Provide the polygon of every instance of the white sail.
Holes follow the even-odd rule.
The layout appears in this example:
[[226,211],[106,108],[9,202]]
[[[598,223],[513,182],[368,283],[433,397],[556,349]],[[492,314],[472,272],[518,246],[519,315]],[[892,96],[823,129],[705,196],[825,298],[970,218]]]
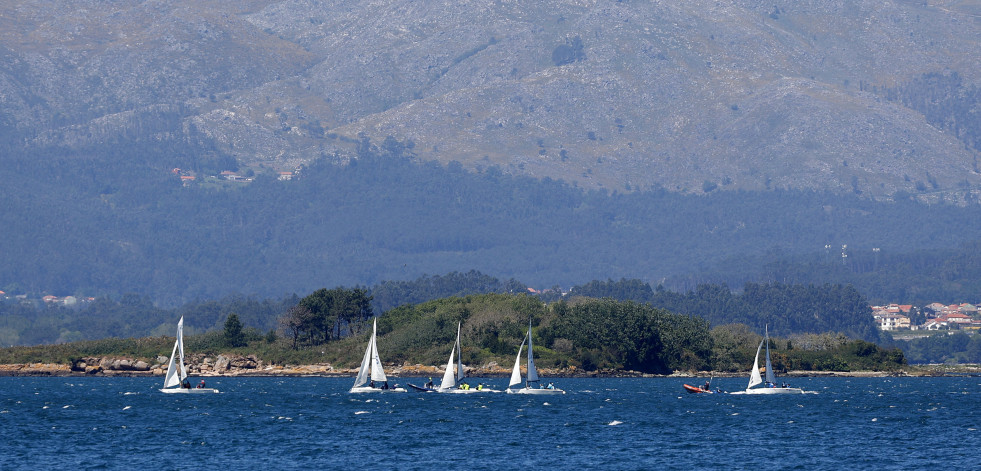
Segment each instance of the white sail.
[[[384,371],[379,355],[377,347],[377,318],[373,323],[371,336],[353,386],[349,392],[354,393],[397,392],[405,392],[406,390],[397,386],[389,387],[387,383],[387,377]],[[370,377],[372,384],[369,386],[364,386]],[[373,383],[379,382],[383,384],[377,385]]]
[[368,380],[368,374],[370,370],[372,346],[375,339],[373,334],[367,347],[362,361],[353,387],[358,387],[364,385]]
[[451,389],[456,387],[456,375],[454,372],[454,354],[456,350],[456,345],[452,348],[449,359],[440,385],[440,389]]
[[[523,340],[518,352],[508,388],[506,392],[510,394],[533,394],[537,395],[548,394],[565,394],[565,391],[553,387],[550,382],[548,388],[534,387],[530,384],[540,381],[534,363],[531,325],[529,324],[528,336]],[[513,390],[513,386],[521,384],[520,363],[523,348],[526,341],[528,345],[527,362],[528,360],[526,381],[523,388]]]
[[182,337],[183,317],[181,317],[178,324],[175,343],[168,365],[168,369],[165,377],[164,388],[180,385],[181,381],[187,377],[186,370],[184,365],[183,344]]
[[[458,352],[461,352],[460,348],[460,326],[458,323],[458,335],[455,343],[451,351],[447,365],[439,389],[443,390],[452,389],[456,387],[458,383],[464,379],[462,360],[459,359]],[[455,354],[457,358],[456,363],[454,360]],[[456,372],[453,371],[457,368]]]
[[186,370],[185,365],[185,361],[183,341],[183,315],[179,320],[178,324],[177,333],[177,340],[179,359],[179,366],[182,380],[188,376]]
[[164,388],[176,386],[180,384],[181,380],[177,374],[178,368],[176,365],[176,355],[179,341],[175,341],[172,353],[169,362],[164,384]]
[[759,355],[762,347],[765,340],[762,340],[758,348],[752,369],[751,374],[747,388],[748,389],[763,382],[759,370]]
[[218,393],[218,389],[209,388],[205,388],[200,385],[194,389],[179,387],[174,389],[174,386],[180,386],[183,381],[188,377],[184,359],[183,336],[183,317],[181,317],[178,323],[175,344],[169,361],[164,383],[164,388],[159,391],[166,393]]
[[521,353],[525,343],[525,340],[523,340],[518,352],[514,366],[512,372],[508,388],[510,388],[521,383],[520,363]]
[[377,349],[376,332],[376,328],[377,320],[375,320],[370,348],[371,348],[371,379],[374,381],[387,382],[387,378],[383,369]]
[[[766,395],[781,394],[806,394],[803,389],[789,386],[785,384],[781,386],[777,386],[775,376],[773,373],[769,352],[769,346],[768,327],[765,336],[758,346],[748,385],[745,391],[735,391],[730,394]],[[765,371],[766,383],[765,387],[755,388],[753,387],[763,383],[763,378],[760,372],[759,362],[760,354],[763,349],[764,343],[766,344],[765,363]],[[817,392],[807,392],[813,394]]]
[[776,385],[776,379],[772,369],[770,358],[769,346],[768,333],[768,328],[766,328],[765,333],[766,350],[765,365],[765,373],[766,381],[772,385]]
[[465,379],[466,375],[464,366],[462,362],[462,349],[460,341],[460,337],[461,323],[458,323],[458,333],[456,342],[455,347],[457,354],[457,382],[461,382]]
[[527,357],[528,361],[527,368],[527,382],[538,382],[539,378],[537,372],[537,370],[534,364],[533,354],[532,335],[531,326],[529,323],[528,338],[527,340],[528,344],[528,350]]

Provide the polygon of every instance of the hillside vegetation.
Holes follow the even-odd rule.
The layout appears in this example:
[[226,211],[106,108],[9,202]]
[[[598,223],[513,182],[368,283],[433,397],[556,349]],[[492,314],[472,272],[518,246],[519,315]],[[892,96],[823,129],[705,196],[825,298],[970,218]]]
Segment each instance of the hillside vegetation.
[[[453,165],[444,167],[395,155],[368,142],[354,165],[336,166],[322,160],[306,168],[291,182],[260,175],[250,184],[204,180],[186,187],[166,168],[145,167],[142,160],[123,161],[119,166],[94,166],[91,152],[48,153],[43,160],[11,159],[10,172],[0,173],[0,234],[4,242],[4,263],[0,265],[0,288],[9,294],[99,296],[138,293],[165,307],[241,294],[267,298],[312,291],[323,286],[375,285],[385,280],[411,280],[429,274],[477,270],[540,288],[566,287],[596,279],[634,278],[684,291],[706,282],[740,286],[747,281],[848,282],[852,279],[831,278],[824,246],[849,244],[854,267],[866,266],[872,248],[881,248],[881,266],[898,284],[914,275],[930,280],[936,267],[918,262],[903,270],[905,255],[936,262],[950,256],[919,251],[947,249],[975,239],[981,231],[981,205],[924,204],[912,201],[874,202],[856,196],[817,192],[716,192],[703,196],[688,196],[662,190],[627,193],[590,192],[563,182],[508,176],[494,166],[475,174]],[[147,160],[167,154],[169,147],[133,146],[134,156]],[[779,263],[808,255],[792,274]],[[960,275],[954,273],[942,289],[956,288]],[[877,298],[873,290],[862,293]]]
[[[528,326],[532,326],[537,366],[561,369],[566,372],[629,371],[664,374],[674,371],[694,371],[712,369],[723,371],[747,370],[761,337],[740,324],[710,328],[706,321],[630,302],[588,299],[546,305],[535,297],[494,294],[447,298],[395,309],[378,318],[379,350],[385,363],[436,365],[443,363],[456,336],[458,322],[462,325],[462,360],[471,367],[510,366]],[[368,333],[362,333],[294,349],[288,340],[259,335],[257,331],[242,332],[243,346],[231,347],[226,325],[226,336],[220,331],[187,338],[185,348],[198,354],[252,353],[267,363],[330,363],[338,367],[355,368],[360,362]],[[842,371],[855,369],[898,370],[905,365],[902,352],[830,335],[808,335],[789,340],[773,339],[774,367],[781,370],[792,369]],[[0,349],[0,363],[45,362],[67,363],[90,356],[127,356],[150,359],[169,355],[170,341],[165,338],[90,341],[47,347],[19,347]]]
[[[0,289],[10,295],[145,296],[163,308],[235,295],[277,298],[330,286],[396,283],[436,274],[477,270],[538,288],[567,287],[597,279],[636,279],[684,292],[707,282],[739,287],[748,282],[853,283],[865,296],[895,302],[972,292],[975,261],[960,261],[979,234],[978,103],[981,66],[977,10],[970,2],[727,2],[552,1],[508,3],[377,0],[352,5],[314,0],[166,1],[27,0],[0,4]],[[838,269],[829,262],[829,249],[847,245],[854,263]],[[224,171],[236,171],[250,183],[215,178]],[[277,181],[278,170],[296,172],[292,181]]]
[[[463,296],[496,294],[500,296],[523,298],[520,294],[500,294],[493,287],[499,282],[478,272],[463,276],[451,273],[443,277],[425,277],[410,283],[399,283],[404,297],[393,309],[379,310],[393,298],[376,303],[371,292],[388,293],[389,282],[372,289],[321,288],[301,298],[292,296],[277,300],[259,300],[237,296],[217,301],[194,302],[172,309],[154,307],[148,299],[129,294],[119,299],[99,298],[93,302],[70,307],[51,305],[36,307],[14,301],[0,302],[0,341],[7,345],[24,345],[117,337],[141,337],[147,335],[167,335],[173,330],[175,320],[184,316],[186,331],[191,334],[221,329],[231,316],[258,332],[277,332],[294,346],[319,344],[360,334],[366,320],[383,311],[390,318],[398,318],[403,312],[418,313],[418,307],[443,299],[455,299]],[[613,283],[593,282],[581,287],[574,287],[572,296],[562,297],[552,291],[535,297],[540,302],[576,302],[577,297],[588,296],[647,303],[657,308],[697,317],[714,325],[741,323],[751,325],[759,332],[768,324],[775,335],[836,332],[871,341],[878,339],[867,301],[851,288],[842,286],[750,285],[743,295],[735,295],[723,286],[706,285],[686,294],[668,292],[659,287],[656,293],[635,279]],[[566,310],[560,308],[558,316],[565,317]]]

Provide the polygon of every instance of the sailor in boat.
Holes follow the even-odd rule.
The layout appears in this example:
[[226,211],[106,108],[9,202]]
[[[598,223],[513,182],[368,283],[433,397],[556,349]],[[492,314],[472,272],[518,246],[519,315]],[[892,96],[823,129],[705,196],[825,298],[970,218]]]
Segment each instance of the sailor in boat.
[[702,389],[706,391],[710,391],[710,381],[706,381],[706,382],[702,388]]
[[434,388],[434,384],[432,378],[433,377],[429,377],[429,381],[425,384],[425,387],[429,389],[433,389]]
[[197,387],[197,388],[202,389],[206,388],[205,381],[204,382],[203,378]]
[[375,388],[375,385],[374,380],[371,380],[369,384],[369,387],[374,388]]
[[390,389],[389,388],[388,382],[386,381],[385,381],[381,389],[386,390]]
[[185,378],[182,383],[182,388],[188,389],[192,388],[191,387],[189,380],[186,378]]
[[555,389],[554,384],[550,382],[547,386],[547,389],[553,390]]
[[479,391],[482,390],[483,386],[483,384],[482,383],[478,383],[477,387],[475,388]]

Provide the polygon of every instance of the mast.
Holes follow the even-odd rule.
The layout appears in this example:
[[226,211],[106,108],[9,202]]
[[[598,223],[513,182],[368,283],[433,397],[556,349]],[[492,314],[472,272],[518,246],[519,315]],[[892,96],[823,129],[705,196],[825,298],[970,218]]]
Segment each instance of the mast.
[[178,323],[175,343],[168,364],[164,387],[166,388],[179,385],[187,376],[186,370],[184,364],[183,344],[182,337],[183,315]]
[[458,323],[458,333],[455,348],[457,355],[457,382],[462,382],[466,376],[464,366],[462,362],[462,349],[460,341],[461,333],[461,327],[462,323]]
[[373,333],[366,348],[365,353],[356,378],[353,387],[358,387],[364,385],[368,380],[368,373],[371,368],[372,352],[375,339],[374,328]]
[[384,371],[377,348],[376,330],[377,322],[376,318],[373,327],[373,331],[370,349],[371,349],[371,368],[370,376],[373,381],[387,382],[387,378]]
[[534,364],[533,353],[532,338],[531,321],[529,321],[529,326],[527,342],[529,347],[527,355],[528,359],[527,372],[527,379],[526,383],[538,382],[539,378]]
[[769,344],[768,331],[768,327],[765,327],[766,356],[765,365],[765,369],[766,379],[768,383],[775,384],[776,382],[775,376],[772,370],[770,358]]
[[177,339],[179,358],[179,365],[181,376],[180,378],[182,382],[188,376],[186,371],[185,364],[183,342],[183,317],[182,315],[178,323],[177,335]]

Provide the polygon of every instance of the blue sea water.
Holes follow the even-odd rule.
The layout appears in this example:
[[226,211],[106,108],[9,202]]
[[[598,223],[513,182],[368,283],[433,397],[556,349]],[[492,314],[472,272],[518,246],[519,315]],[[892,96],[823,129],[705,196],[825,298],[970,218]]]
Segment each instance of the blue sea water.
[[[539,397],[500,394],[460,395],[424,393],[348,394],[351,378],[207,378],[208,385],[223,391],[216,395],[171,395],[159,393],[160,378],[61,377],[51,378],[4,377],[0,379],[0,469],[115,469],[138,470],[202,469],[333,469],[354,467],[407,470],[596,469],[773,469],[777,470],[872,469],[977,469],[981,459],[981,378],[793,378],[793,384],[819,394],[776,396],[688,395],[682,389],[683,378],[553,379],[568,395]],[[745,387],[746,379],[716,379],[712,386],[735,390]],[[496,389],[504,389],[505,378],[486,380]],[[424,379],[400,378],[396,382],[424,383]]]

